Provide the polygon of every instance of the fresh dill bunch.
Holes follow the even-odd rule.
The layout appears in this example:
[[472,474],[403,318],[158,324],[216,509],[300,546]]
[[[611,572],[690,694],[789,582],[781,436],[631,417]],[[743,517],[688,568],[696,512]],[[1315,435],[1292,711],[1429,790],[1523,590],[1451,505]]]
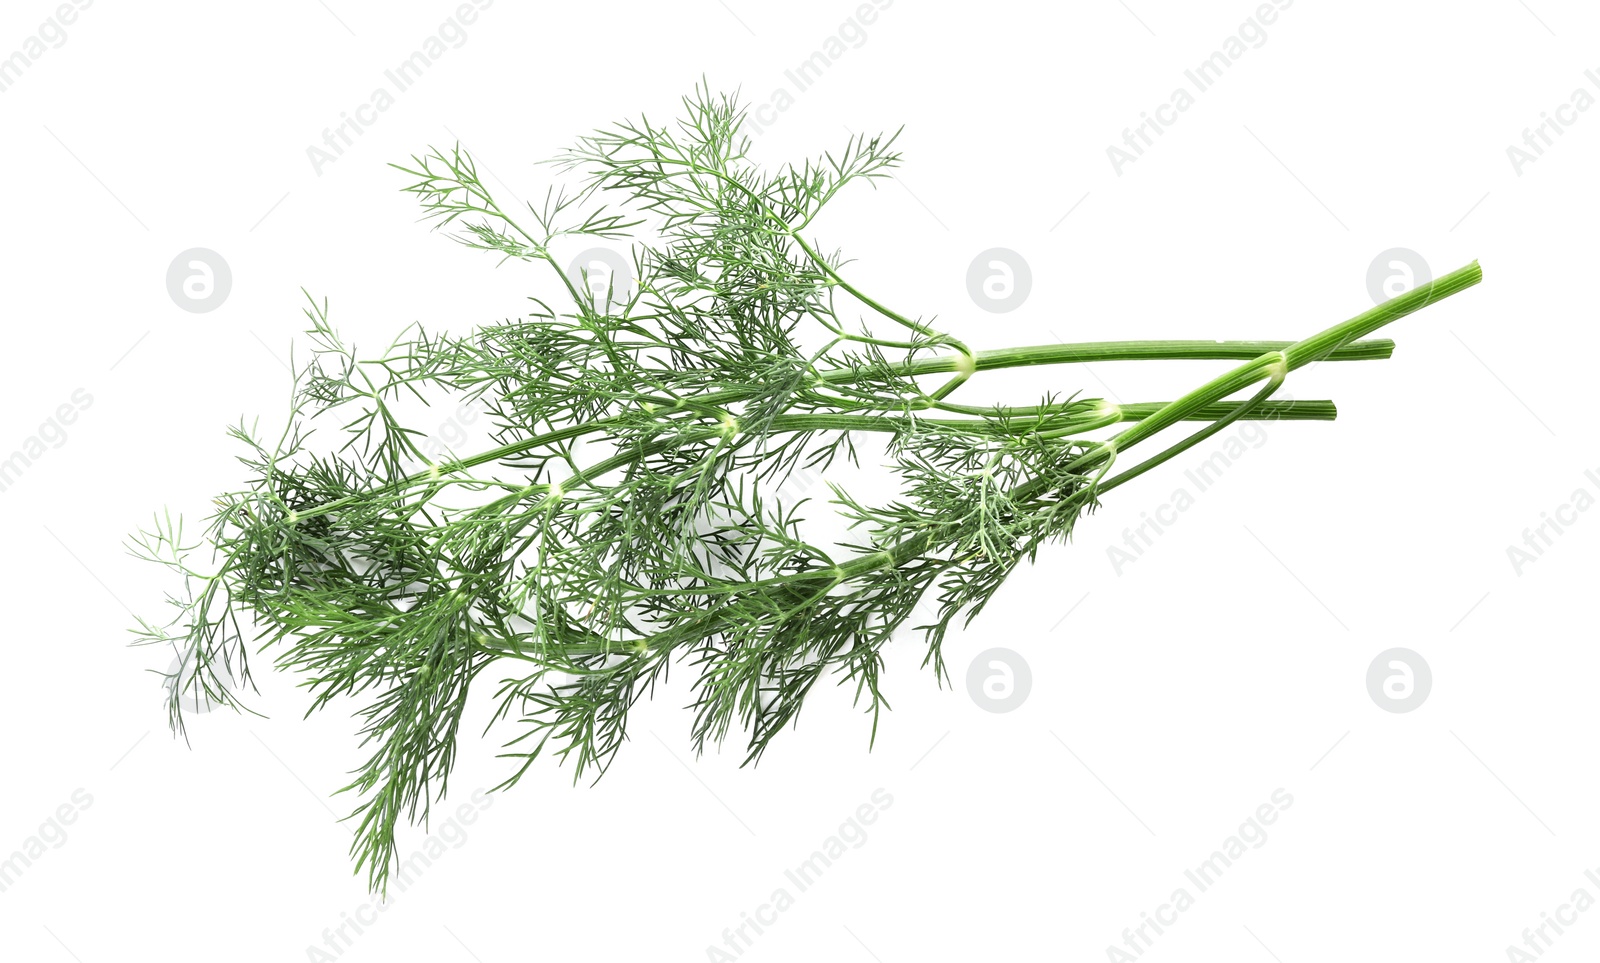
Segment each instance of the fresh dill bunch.
[[[678,667],[692,685],[692,740],[700,752],[737,732],[748,761],[757,761],[823,678],[851,686],[875,733],[883,708],[884,646],[911,630],[941,681],[946,634],[980,613],[1016,566],[1070,533],[1105,493],[1241,418],[1331,420],[1332,402],[1269,400],[1290,371],[1313,361],[1387,358],[1393,342],[1357,338],[1480,280],[1476,263],[1300,342],[1155,341],[1064,344],[976,351],[925,321],[894,311],[855,285],[843,257],[812,234],[825,207],[851,183],[875,184],[901,162],[893,136],[852,136],[839,151],[770,171],[751,161],[738,100],[697,88],[673,125],[630,120],[588,135],[554,162],[581,186],[512,211],[501,206],[459,146],[397,164],[428,220],[464,245],[551,270],[567,301],[457,337],[408,327],[382,352],[360,356],[335,330],[325,301],[308,303],[310,360],[296,369],[288,424],[274,439],[243,423],[231,428],[248,480],[220,497],[201,535],[191,540],[169,514],[133,537],[132,550],[182,577],[169,621],[139,623],[138,642],[173,647],[180,667],[167,678],[170,722],[181,733],[185,701],[244,708],[237,694],[258,655],[301,679],[315,712],[341,697],[358,699],[364,758],[352,773],[355,866],[381,891],[395,862],[400,821],[422,822],[447,789],[469,694],[486,670],[512,768],[499,789],[514,785],[541,754],[572,762],[574,778],[604,773],[627,738],[629,709]],[[1119,404],[1073,394],[1018,405],[958,404],[951,397],[986,370],[1102,359],[1227,358],[1244,363],[1170,402]],[[878,438],[899,480],[898,497],[878,505],[833,487],[831,502],[855,534],[847,543],[814,538],[798,504],[775,494],[791,476],[857,460],[857,442]],[[475,404],[491,416],[492,448],[435,462],[399,410],[413,400]],[[569,237],[631,243],[633,284],[601,291],[567,275],[551,249]],[[1204,426],[1142,460],[1129,460],[1138,445],[1183,420]]]

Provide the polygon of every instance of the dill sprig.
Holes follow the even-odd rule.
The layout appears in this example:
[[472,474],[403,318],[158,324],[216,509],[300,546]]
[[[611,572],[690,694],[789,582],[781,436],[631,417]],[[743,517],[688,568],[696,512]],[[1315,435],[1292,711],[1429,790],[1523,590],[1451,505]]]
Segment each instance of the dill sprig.
[[[433,150],[398,166],[428,220],[464,245],[551,269],[568,302],[458,337],[409,327],[380,353],[359,356],[330,323],[327,303],[308,298],[310,360],[296,368],[287,427],[273,440],[242,422],[230,430],[249,480],[221,497],[198,539],[167,514],[133,538],[133,550],[182,576],[169,622],[140,622],[139,642],[172,646],[181,658],[168,684],[170,723],[182,733],[184,700],[239,707],[254,653],[299,676],[316,712],[338,698],[358,698],[364,759],[353,772],[356,868],[380,891],[390,877],[400,821],[422,822],[447,791],[469,693],[485,670],[495,669],[493,725],[508,725],[509,788],[541,754],[572,762],[574,778],[602,775],[626,740],[629,709],[678,667],[692,679],[692,740],[700,752],[736,731],[755,762],[824,677],[851,686],[875,733],[883,708],[883,648],[903,630],[919,633],[925,664],[943,681],[942,645],[951,627],[976,617],[1016,566],[1070,533],[1105,493],[1241,418],[1331,420],[1332,402],[1269,400],[1291,370],[1313,361],[1387,358],[1393,342],[1359,340],[1387,323],[1478,281],[1476,263],[1301,342],[1112,342],[975,351],[927,321],[893,311],[848,280],[844,257],[812,236],[820,213],[850,183],[875,183],[900,163],[894,136],[852,136],[839,151],[770,172],[750,160],[738,101],[700,89],[683,101],[684,116],[665,127],[640,119],[590,133],[555,162],[580,185],[509,212],[496,201],[467,152]],[[1171,402],[1120,404],[1064,393],[1019,406],[958,404],[950,397],[983,371],[1104,359],[1227,358],[1245,363]],[[798,501],[778,493],[789,477],[858,459],[857,443],[877,438],[900,480],[898,497],[876,505],[833,486],[831,503],[856,534],[846,543],[815,538]],[[491,416],[493,448],[433,462],[399,410],[413,400],[476,404]],[[573,236],[631,243],[634,284],[599,292],[567,275],[551,247]],[[1181,421],[1204,422],[1200,431],[1133,462],[1136,446]]]

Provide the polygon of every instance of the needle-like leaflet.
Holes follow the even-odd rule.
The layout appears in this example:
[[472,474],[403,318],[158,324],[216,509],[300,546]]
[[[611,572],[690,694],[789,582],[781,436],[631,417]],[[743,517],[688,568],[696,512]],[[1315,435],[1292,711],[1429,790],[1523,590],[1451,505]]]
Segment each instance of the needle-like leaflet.
[[[141,623],[139,641],[175,647],[182,669],[169,683],[171,723],[181,731],[184,700],[234,705],[256,655],[301,678],[314,711],[355,698],[366,755],[354,771],[355,862],[379,889],[388,881],[400,821],[422,819],[447,789],[470,691],[490,688],[513,764],[504,789],[542,754],[571,760],[575,777],[603,772],[626,739],[629,710],[676,669],[689,677],[693,742],[702,751],[737,730],[752,761],[796,718],[809,692],[826,676],[850,686],[877,728],[885,646],[908,633],[941,678],[946,633],[980,613],[1015,566],[1068,535],[1100,497],[1239,419],[1332,420],[1332,402],[1272,399],[1291,372],[1312,362],[1386,359],[1393,342],[1364,339],[1389,323],[1478,282],[1475,263],[1300,341],[1136,341],[976,349],[872,296],[856,270],[818,240],[818,216],[846,185],[883,178],[900,160],[892,137],[853,136],[840,152],[769,172],[749,160],[737,101],[697,90],[672,126],[634,120],[588,135],[558,161],[583,186],[515,211],[500,206],[462,150],[434,151],[399,166],[428,218],[466,245],[548,271],[568,303],[456,337],[408,328],[383,352],[361,356],[337,334],[323,302],[309,306],[311,359],[297,370],[288,424],[275,439],[238,425],[248,482],[223,496],[197,539],[167,515],[134,539],[134,550],[182,575],[171,621]],[[1078,362],[1171,359],[1233,361],[1225,372],[1172,400],[1118,404],[1066,392],[990,405],[972,396],[990,371],[1050,365],[1066,383]],[[834,487],[829,502],[857,533],[845,542],[815,538],[799,504],[774,495],[793,473],[853,461],[870,438],[893,464],[899,495],[876,503]],[[493,421],[491,446],[432,463],[400,411],[409,398],[477,404]],[[632,243],[634,283],[598,291],[568,276],[553,248],[582,237]]]

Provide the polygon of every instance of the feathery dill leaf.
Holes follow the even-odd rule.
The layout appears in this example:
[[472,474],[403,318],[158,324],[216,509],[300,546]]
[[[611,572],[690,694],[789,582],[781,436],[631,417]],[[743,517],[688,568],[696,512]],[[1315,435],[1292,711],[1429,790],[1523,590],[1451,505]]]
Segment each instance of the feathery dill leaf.
[[[1239,418],[1332,419],[1332,403],[1268,400],[1289,371],[1311,361],[1387,357],[1391,342],[1355,339],[1478,280],[1476,264],[1302,342],[1122,342],[974,351],[924,320],[895,312],[847,280],[844,257],[811,236],[820,214],[846,187],[885,178],[901,161],[893,136],[852,136],[840,151],[770,171],[751,161],[738,101],[700,89],[684,100],[681,120],[663,127],[640,118],[589,134],[554,162],[582,185],[516,211],[501,207],[463,150],[431,151],[398,166],[429,222],[463,245],[552,271],[568,302],[456,337],[411,326],[380,352],[362,355],[335,331],[326,302],[307,301],[309,359],[297,366],[286,429],[274,440],[236,425],[247,483],[221,496],[199,539],[166,514],[132,540],[134,552],[172,568],[183,584],[167,623],[140,622],[139,642],[172,646],[181,660],[168,688],[170,721],[181,732],[183,699],[236,707],[257,653],[300,678],[315,712],[338,699],[357,698],[363,759],[352,773],[355,866],[381,891],[392,872],[401,822],[422,822],[447,791],[470,691],[492,668],[493,726],[507,726],[508,788],[542,755],[571,763],[574,779],[603,774],[627,739],[629,710],[677,669],[690,675],[693,743],[701,751],[737,732],[749,762],[760,758],[822,679],[849,686],[875,729],[885,707],[883,647],[906,631],[918,632],[926,663],[943,680],[946,634],[984,609],[1011,571],[1046,543],[1064,540],[1104,493]],[[1175,401],[1124,405],[1069,394],[1015,406],[957,404],[947,399],[985,369],[1106,359],[1199,357],[1245,362]],[[812,537],[804,513],[819,506],[779,495],[787,479],[855,461],[864,439],[877,439],[899,477],[899,497],[875,505],[834,487],[830,500],[856,533],[848,545]],[[493,448],[435,461],[399,411],[414,399],[474,403],[490,415]],[[570,237],[632,242],[632,284],[600,290],[567,275],[551,248]],[[1187,419],[1207,423],[1198,433],[1113,476],[1136,444]]]

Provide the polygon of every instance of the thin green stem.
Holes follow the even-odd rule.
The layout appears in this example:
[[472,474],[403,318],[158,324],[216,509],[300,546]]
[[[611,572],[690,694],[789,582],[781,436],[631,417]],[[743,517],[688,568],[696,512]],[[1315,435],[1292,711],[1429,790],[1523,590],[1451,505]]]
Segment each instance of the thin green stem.
[[[1341,347],[1419,309],[1478,283],[1483,276],[1477,261],[1319,333],[1263,355],[1212,380],[1154,412],[1108,442],[1074,459],[1067,468],[1085,470],[1102,466],[1118,454],[1208,406],[1265,378],[1280,384],[1287,372],[1316,360],[1331,360]],[[899,566],[925,550],[930,536],[921,533],[840,567],[850,578],[884,565]],[[1047,484],[1042,478],[1022,483],[1008,495],[1014,500],[1025,500],[1043,494]],[[1153,457],[1164,460],[1176,453],[1170,449]]]
[[[1123,341],[1029,346],[979,352],[972,356],[976,371],[1080,362],[1145,359],[1229,359],[1288,348],[1293,342],[1257,341]],[[438,477],[524,454],[564,441],[606,431],[630,419],[619,415],[565,427],[426,469],[364,493],[354,494],[301,512],[303,516],[324,515],[370,495],[402,491]],[[1363,360],[1390,357],[1393,341],[1375,340],[1335,346],[1324,360]],[[955,371],[964,355],[906,361],[895,366],[896,373],[910,376]],[[671,402],[679,407],[724,405],[748,399],[753,393],[746,389],[734,389]],[[829,384],[844,384],[864,378],[866,373],[852,367],[819,372],[817,382]],[[1332,409],[1319,410],[1314,420],[1332,420]],[[964,411],[990,410],[967,407]],[[1197,411],[1194,418],[1206,417]]]

